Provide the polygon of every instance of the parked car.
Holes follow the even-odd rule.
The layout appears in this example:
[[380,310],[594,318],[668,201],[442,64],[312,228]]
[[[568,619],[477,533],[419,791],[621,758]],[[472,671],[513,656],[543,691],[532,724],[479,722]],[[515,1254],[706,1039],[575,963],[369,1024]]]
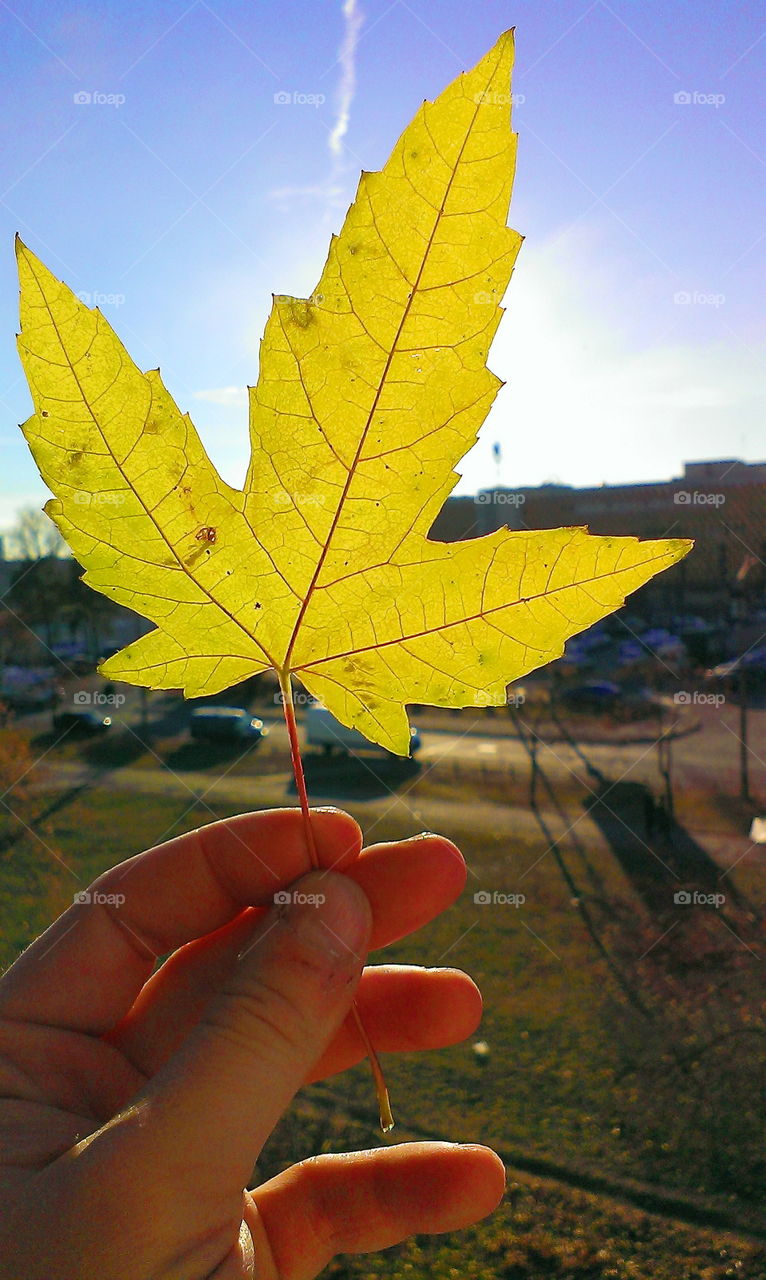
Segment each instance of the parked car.
[[714,624],[696,615],[675,615],[671,621],[675,632],[682,637],[689,635],[699,634],[700,635],[707,634],[714,630]]
[[559,700],[565,708],[574,712],[609,713],[622,720],[636,720],[659,715],[668,701],[649,689],[637,688],[625,689],[611,681],[601,680],[570,686],[560,691]]
[[245,709],[235,707],[211,705],[194,708],[191,713],[190,724],[191,737],[197,740],[240,742],[256,742],[268,735],[268,729],[261,719],[254,717]]
[[705,672],[705,678],[709,680],[730,682],[734,687],[738,687],[741,678],[745,677],[753,686],[761,684],[766,678],[766,646],[760,646],[751,649],[740,655],[721,663]]
[[53,717],[53,727],[55,732],[67,732],[73,735],[82,736],[90,736],[100,734],[108,730],[112,725],[112,718],[98,711],[83,709],[76,709],[56,712]]
[[683,660],[686,654],[686,648],[680,637],[663,628],[655,628],[644,632],[639,639],[650,653],[664,659],[673,660]]
[[[328,756],[335,750],[346,755],[359,750],[373,750],[390,756],[394,754],[367,739],[362,733],[357,730],[348,728],[335,718],[321,703],[314,701],[307,706],[305,717],[306,737],[309,745],[321,747]],[[420,733],[416,728],[411,728],[410,755],[419,750],[421,744]]]
[[580,645],[576,639],[567,642],[563,653],[560,659],[561,664],[565,666],[577,667],[585,665],[589,662],[590,655],[587,650]]
[[568,709],[574,711],[611,711],[616,707],[622,697],[620,687],[611,681],[602,680],[587,682],[570,686],[562,690],[559,695],[559,701]]
[[16,710],[24,710],[40,708],[52,705],[55,699],[55,669],[51,667],[25,667],[9,664],[0,670],[0,700]]

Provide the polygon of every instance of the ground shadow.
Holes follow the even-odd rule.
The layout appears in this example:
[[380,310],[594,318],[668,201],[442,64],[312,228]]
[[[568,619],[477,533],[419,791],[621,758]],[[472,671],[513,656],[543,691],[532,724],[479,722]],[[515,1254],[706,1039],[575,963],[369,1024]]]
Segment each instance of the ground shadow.
[[14,827],[6,831],[0,829],[0,856],[11,850],[22,840],[30,829],[33,833],[48,819],[67,807],[90,789],[90,783],[84,782],[71,787],[56,795],[40,810],[33,815],[26,815],[21,821],[18,814],[0,797],[0,809],[14,821]]
[[675,820],[647,787],[641,783],[622,781],[614,783],[602,777],[594,794],[586,799],[585,806],[593,820],[600,829],[626,876],[653,915],[672,913],[689,902],[689,896],[725,893],[725,898],[741,908],[750,909],[732,882],[722,886],[720,867],[686,829]]
[[201,772],[220,767],[231,766],[241,759],[249,756],[259,745],[258,739],[248,742],[242,740],[198,741],[192,739],[183,742],[164,753],[163,764],[175,773],[192,772]]
[[60,731],[50,731],[35,736],[30,743],[39,754],[44,754],[62,742],[75,743],[78,749],[78,757],[83,764],[100,769],[115,769],[125,767],[143,755],[147,749],[146,745],[133,733],[116,726],[100,734],[86,735],[71,729],[63,739]]
[[[390,757],[372,753],[344,756],[337,754],[330,756],[310,752],[303,756],[303,765],[309,794],[335,798],[372,798],[394,792],[417,775],[421,767],[417,759],[404,757]],[[292,780],[289,789],[291,793],[295,793],[295,784]]]

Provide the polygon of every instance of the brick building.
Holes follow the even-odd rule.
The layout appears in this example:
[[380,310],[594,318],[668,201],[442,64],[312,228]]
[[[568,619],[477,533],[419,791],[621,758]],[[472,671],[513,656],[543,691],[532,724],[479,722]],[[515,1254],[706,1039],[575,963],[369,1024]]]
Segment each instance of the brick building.
[[742,617],[766,606],[766,463],[748,463],[730,459],[685,463],[683,477],[669,481],[580,488],[556,484],[515,490],[504,488],[482,490],[474,496],[450,497],[431,529],[432,538],[449,541],[475,537],[501,527],[538,529],[577,525],[587,526],[593,534],[634,535],[642,538],[691,537],[697,543],[689,556],[640,590],[641,609],[649,615],[695,613],[720,621]]

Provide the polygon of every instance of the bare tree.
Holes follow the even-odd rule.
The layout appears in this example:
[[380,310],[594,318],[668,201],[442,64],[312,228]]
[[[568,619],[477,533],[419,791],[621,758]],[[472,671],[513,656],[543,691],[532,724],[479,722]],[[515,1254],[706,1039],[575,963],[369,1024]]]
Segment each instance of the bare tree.
[[6,558],[16,562],[10,582],[2,598],[3,609],[29,630],[42,636],[49,646],[52,642],[55,623],[67,601],[68,565],[74,567],[66,543],[49,517],[40,508],[26,507],[17,512],[16,521],[4,540]]
[[51,557],[63,558],[69,555],[67,545],[57,528],[43,510],[33,507],[28,507],[20,510],[17,514],[15,525],[10,529],[6,537],[7,557],[30,562]]
[[[67,545],[55,526],[41,509],[25,508],[17,512],[17,520],[7,539],[9,558],[18,561],[0,605],[0,622],[4,622],[6,632],[12,634],[11,619],[40,637],[49,647],[66,637],[79,642],[95,657],[101,650],[105,630],[119,612],[119,607],[83,583],[81,566],[69,553]],[[4,632],[0,625],[0,650],[3,646]],[[3,617],[2,604],[4,600],[8,615]]]

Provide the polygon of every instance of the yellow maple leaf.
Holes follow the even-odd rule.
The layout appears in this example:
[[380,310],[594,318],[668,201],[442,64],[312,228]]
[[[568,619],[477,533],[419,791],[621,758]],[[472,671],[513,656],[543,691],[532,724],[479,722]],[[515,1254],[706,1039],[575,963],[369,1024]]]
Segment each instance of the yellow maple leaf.
[[686,554],[690,542],[589,536],[586,530],[508,531],[449,545],[428,539],[429,527],[458,479],[454,467],[471,446],[501,383],[485,365],[521,237],[506,225],[515,161],[515,137],[509,128],[513,35],[507,32],[472,72],[459,76],[433,103],[425,102],[381,172],[366,173],[310,300],[276,297],[262,343],[259,382],[251,392],[252,457],[243,491],[222,482],[187,415],[180,413],[155,371],[141,373],[99,311],[88,309],[19,242],[22,332],[18,343],[37,411],[22,427],[44,479],[56,496],[45,507],[85,568],[87,584],[153,620],[157,628],[102,665],[104,676],[155,688],[181,688],[188,696],[215,693],[251,674],[273,666],[284,685],[294,674],[344,723],[399,754],[410,750],[407,702],[452,706],[502,704],[508,682],[561,655],[565,641],[621,605],[626,595]]

